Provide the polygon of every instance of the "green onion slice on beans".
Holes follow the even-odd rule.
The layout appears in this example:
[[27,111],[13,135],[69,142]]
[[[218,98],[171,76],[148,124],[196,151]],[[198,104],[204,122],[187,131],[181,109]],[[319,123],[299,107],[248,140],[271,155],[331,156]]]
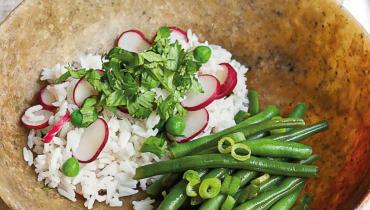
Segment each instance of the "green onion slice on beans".
[[205,199],[212,198],[218,195],[221,189],[221,181],[217,178],[207,178],[209,179],[204,179],[201,183],[199,189],[199,196]]
[[237,160],[242,161],[244,161],[250,158],[251,156],[251,151],[250,147],[244,144],[240,143],[236,144],[234,144],[231,149],[231,156]]
[[[218,151],[223,154],[230,153],[231,151],[232,146],[236,143],[235,142],[231,137],[225,137],[221,138],[218,142]],[[226,144],[226,148],[225,146]]]
[[198,195],[195,188],[200,182],[200,176],[198,172],[193,170],[188,170],[184,173],[183,178],[185,179],[189,182],[188,183],[186,187],[186,192],[187,196],[192,197],[196,197]]

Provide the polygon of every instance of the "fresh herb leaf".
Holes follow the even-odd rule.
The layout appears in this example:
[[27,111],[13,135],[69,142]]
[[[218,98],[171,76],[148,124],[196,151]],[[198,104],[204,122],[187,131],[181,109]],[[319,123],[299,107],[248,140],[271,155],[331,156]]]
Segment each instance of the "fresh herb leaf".
[[56,84],[59,84],[65,81],[70,77],[77,79],[79,79],[86,75],[86,69],[83,68],[79,69],[76,70],[69,66],[66,67],[67,71],[67,72],[62,75],[57,79],[53,82]]
[[144,142],[140,150],[142,152],[150,152],[156,155],[160,158],[161,158],[164,156],[166,148],[167,148],[167,144],[166,139],[153,136],[149,137],[144,141]]
[[79,127],[87,127],[97,120],[98,116],[95,105],[97,104],[97,99],[94,97],[90,97],[92,98],[87,98],[84,102],[84,103],[81,109],[79,110],[82,116],[81,126]]
[[159,62],[164,61],[164,60],[161,55],[156,53],[152,51],[146,51],[148,52],[139,53],[139,56],[142,56],[146,61],[151,62]]
[[153,105],[155,93],[151,92],[152,91],[147,91],[136,97],[136,100],[128,102],[127,107],[130,115],[134,116],[132,117],[143,118],[148,118],[151,113],[153,109]]
[[123,91],[119,90],[116,90],[107,97],[106,101],[106,105],[112,107],[121,106],[125,106],[127,103],[125,98],[124,95]]

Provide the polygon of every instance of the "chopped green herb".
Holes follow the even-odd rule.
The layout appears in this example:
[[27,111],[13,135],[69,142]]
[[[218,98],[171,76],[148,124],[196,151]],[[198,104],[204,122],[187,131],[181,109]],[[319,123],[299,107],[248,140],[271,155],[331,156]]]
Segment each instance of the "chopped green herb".
[[140,151],[143,152],[150,152],[156,155],[161,158],[162,157],[164,156],[167,145],[166,139],[153,136],[151,136],[146,139],[143,144]]

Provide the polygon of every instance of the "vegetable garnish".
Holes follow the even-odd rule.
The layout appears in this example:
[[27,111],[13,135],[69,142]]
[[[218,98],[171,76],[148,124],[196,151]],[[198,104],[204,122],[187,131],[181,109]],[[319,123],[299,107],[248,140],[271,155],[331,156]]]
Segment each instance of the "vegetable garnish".
[[221,190],[222,193],[230,195],[234,195],[238,190],[241,183],[241,179],[239,177],[235,176],[226,175],[222,183]]
[[153,136],[149,136],[144,142],[140,150],[140,152],[150,152],[156,155],[160,158],[162,158],[164,155],[167,147],[167,143],[165,139],[163,138]]
[[193,54],[195,59],[201,63],[207,63],[211,56],[212,51],[211,50],[209,47],[205,46],[199,46],[195,48]]
[[186,124],[185,126],[184,118],[179,116],[173,116],[168,119],[166,123],[166,131],[172,135],[176,136],[180,136],[183,135],[185,128]]
[[217,178],[207,178],[209,179],[204,179],[201,183],[199,189],[199,193],[200,197],[205,198],[203,199],[212,198],[218,195],[221,189],[221,181]]
[[201,181],[200,176],[198,172],[193,170],[188,170],[184,173],[183,178],[185,179],[189,182],[188,183],[186,187],[186,192],[187,196],[192,197],[196,197],[198,194],[196,189],[195,189],[197,184],[198,185]]
[[251,151],[250,147],[246,145],[241,143],[236,143],[238,144],[234,144],[231,148],[231,156],[235,159],[240,161],[244,161],[250,158],[251,156]]
[[217,147],[219,152],[223,154],[230,153],[231,151],[232,146],[235,144],[235,140],[234,142],[233,138],[229,137],[225,137],[221,138],[218,142],[218,146]]
[[229,210],[233,209],[234,205],[235,205],[236,201],[232,196],[228,195],[225,200],[223,204],[222,205],[221,210]]
[[[80,69],[76,70],[69,68],[67,73],[61,76],[56,82],[57,83],[64,81],[70,77],[77,78],[83,77],[99,92],[97,105],[108,108],[113,111],[120,106],[126,106],[130,115],[137,118],[147,118],[155,109],[163,121],[174,115],[183,116],[185,111],[179,103],[188,91],[201,92],[202,89],[197,80],[196,74],[201,65],[200,61],[194,59],[192,50],[185,52],[177,41],[174,43],[170,43],[170,29],[167,27],[161,27],[157,33],[156,37],[152,46],[146,51],[137,53],[127,51],[118,47],[111,49],[108,53],[103,56],[103,66],[104,72],[98,72],[92,69],[90,70]],[[155,88],[161,88],[165,90],[168,96],[165,98],[156,98]]]
[[78,175],[80,168],[79,163],[77,159],[73,157],[67,159],[64,163],[62,167],[63,168],[63,172],[66,176],[70,177],[74,177]]

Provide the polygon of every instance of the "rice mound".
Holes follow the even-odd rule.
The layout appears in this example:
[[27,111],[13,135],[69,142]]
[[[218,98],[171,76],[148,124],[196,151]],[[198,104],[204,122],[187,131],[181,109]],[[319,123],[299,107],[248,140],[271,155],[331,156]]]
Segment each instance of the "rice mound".
[[[56,113],[49,120],[49,127],[39,130],[31,129],[28,136],[27,147],[22,148],[24,159],[29,166],[33,165],[38,176],[37,181],[43,181],[47,187],[56,188],[59,194],[74,202],[76,201],[76,194],[82,195],[86,200],[84,204],[88,209],[93,208],[94,201],[103,202],[112,207],[122,206],[124,202],[120,198],[138,193],[139,187],[144,191],[148,185],[161,176],[144,179],[137,181],[132,178],[137,167],[159,161],[161,160],[151,153],[139,153],[140,148],[145,138],[157,134],[158,130],[154,128],[161,118],[154,112],[146,120],[139,120],[122,113],[118,116],[105,109],[100,116],[106,120],[109,128],[109,136],[106,146],[95,161],[85,164],[80,164],[80,173],[75,177],[67,177],[62,173],[61,168],[64,162],[71,157],[73,152],[77,147],[84,130],[83,128],[75,128],[70,122],[66,123],[60,132],[51,142],[46,144],[42,142],[42,138],[52,126],[56,122],[65,114],[77,108],[71,97],[74,86],[78,80],[70,78],[65,83],[48,85],[47,89],[55,98],[53,105],[57,107]],[[219,63],[229,63],[236,69],[238,81],[232,95],[215,101],[206,107],[209,113],[209,123],[205,130],[199,136],[206,135],[235,125],[233,118],[238,111],[248,109],[247,91],[245,74],[248,69],[233,59],[231,53],[217,45],[209,45],[208,42],[200,43],[197,36],[188,30],[187,34],[189,39],[189,43],[181,43],[184,49],[192,49],[200,45],[209,46],[212,50],[212,55],[209,61],[201,67],[200,72],[215,75],[220,71]],[[53,67],[43,69],[40,80],[53,81],[66,72],[65,65],[58,64]],[[85,55],[80,58],[80,62],[75,64],[84,68],[91,68],[102,69],[101,55]],[[133,201],[134,210],[144,210],[153,209],[152,204],[154,200],[147,198],[140,201]],[[27,116],[36,121],[37,116],[31,114],[41,108],[38,104],[30,109]],[[166,97],[166,91],[155,87],[156,97]]]

